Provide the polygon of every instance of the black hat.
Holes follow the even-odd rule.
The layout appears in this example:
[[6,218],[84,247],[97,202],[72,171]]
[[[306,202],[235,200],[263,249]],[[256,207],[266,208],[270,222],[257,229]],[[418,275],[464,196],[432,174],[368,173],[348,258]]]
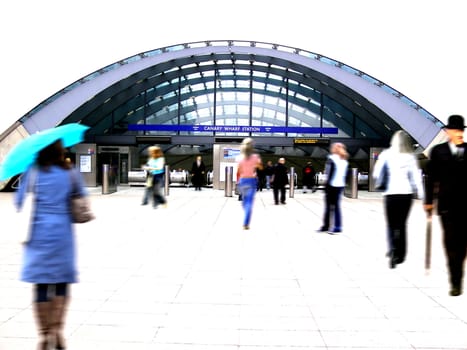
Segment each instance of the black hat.
[[464,119],[462,116],[458,115],[451,115],[448,119],[448,123],[445,127],[445,128],[450,129],[462,130],[465,129],[466,126],[464,124]]

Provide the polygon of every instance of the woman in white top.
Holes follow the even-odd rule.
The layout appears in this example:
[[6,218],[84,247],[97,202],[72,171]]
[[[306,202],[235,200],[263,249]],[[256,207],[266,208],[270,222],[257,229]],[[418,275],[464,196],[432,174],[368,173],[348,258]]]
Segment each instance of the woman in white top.
[[[348,164],[348,154],[346,150],[346,146],[342,143],[337,142],[332,144],[330,150],[330,154],[326,163],[325,171],[327,182],[326,180],[325,195],[325,210],[323,220],[323,224],[318,231],[323,232],[327,232],[331,234],[342,232],[342,218],[340,206],[341,197],[345,186]],[[331,222],[331,217],[333,217],[333,227],[330,226]]]
[[388,255],[390,259],[389,266],[393,268],[405,260],[407,250],[406,227],[407,220],[414,197],[422,199],[424,195],[422,183],[422,178],[409,136],[405,131],[400,130],[395,132],[391,140],[390,148],[381,153],[378,158],[373,171],[373,177],[377,182],[386,171],[387,177],[387,183],[383,192],[386,218],[388,229],[388,242],[389,248]]

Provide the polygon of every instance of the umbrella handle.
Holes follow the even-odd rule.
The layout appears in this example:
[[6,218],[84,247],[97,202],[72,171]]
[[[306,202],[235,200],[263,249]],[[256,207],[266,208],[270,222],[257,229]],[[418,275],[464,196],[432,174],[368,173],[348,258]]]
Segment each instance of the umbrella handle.
[[430,209],[428,212],[427,210],[427,225],[426,234],[425,255],[425,269],[428,274],[428,272],[431,266],[431,255],[432,235],[432,213]]

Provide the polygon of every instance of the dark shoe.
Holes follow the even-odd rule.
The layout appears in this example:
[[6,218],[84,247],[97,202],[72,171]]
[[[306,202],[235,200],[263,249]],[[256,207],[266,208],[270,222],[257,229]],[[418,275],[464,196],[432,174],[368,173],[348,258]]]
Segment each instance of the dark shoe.
[[458,296],[462,294],[462,292],[460,288],[458,287],[452,287],[449,293],[450,296]]
[[276,202],[275,201],[275,205],[278,205],[280,203]]
[[315,231],[317,232],[328,232],[328,228],[322,227],[319,229]]
[[285,205],[287,203],[285,202],[281,202],[281,204]]
[[341,229],[335,228],[331,230],[328,230],[329,235],[330,234],[341,233],[342,231]]
[[143,206],[148,204],[148,202],[142,202],[141,205]]
[[392,252],[388,252],[389,260],[389,266],[392,270],[393,269],[395,268],[397,264],[399,264],[403,263],[404,259],[397,256],[394,251]]
[[244,225],[243,228],[243,230],[249,230],[249,226],[248,225]]

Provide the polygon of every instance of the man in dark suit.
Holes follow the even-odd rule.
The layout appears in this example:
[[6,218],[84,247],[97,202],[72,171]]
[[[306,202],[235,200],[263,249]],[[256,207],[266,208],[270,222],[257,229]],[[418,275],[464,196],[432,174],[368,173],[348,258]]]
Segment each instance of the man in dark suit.
[[201,189],[204,183],[205,174],[206,168],[201,156],[197,156],[195,161],[193,162],[191,171],[192,177],[191,181],[196,190],[202,191],[201,190]]
[[467,230],[466,226],[467,204],[467,156],[466,152],[467,146],[463,138],[465,126],[463,117],[459,115],[453,115],[448,118],[448,123],[445,128],[449,141],[433,147],[430,153],[430,158],[427,164],[425,187],[425,202],[424,207],[430,216],[433,209],[433,198],[437,197],[437,211],[440,216],[443,230],[443,242],[446,255],[451,287],[450,296],[457,296],[462,294],[462,286],[464,271],[464,263],[467,252]]
[[279,205],[279,199],[281,204],[286,204],[286,191],[285,186],[289,183],[288,176],[288,170],[285,164],[285,158],[280,158],[276,164],[273,169],[273,191],[274,201],[276,205]]

